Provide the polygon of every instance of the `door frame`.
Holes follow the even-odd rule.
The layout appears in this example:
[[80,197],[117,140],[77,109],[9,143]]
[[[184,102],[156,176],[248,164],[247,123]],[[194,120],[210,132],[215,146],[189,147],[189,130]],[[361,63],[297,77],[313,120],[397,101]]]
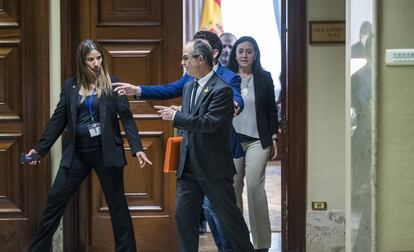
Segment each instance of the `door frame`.
[[282,108],[282,118],[280,139],[282,148],[281,152],[282,162],[282,250],[285,252],[301,252],[306,251],[306,228],[307,160],[307,43],[307,27],[306,0],[282,0],[282,31],[281,36],[282,44],[282,72],[281,76]]
[[[88,192],[86,186],[87,182],[90,178],[88,177],[82,184],[67,205],[63,218],[63,247],[65,252],[71,252],[84,251],[87,246],[88,237],[89,233],[87,229],[88,225],[82,225],[81,223],[89,222],[85,217],[80,214],[79,210],[82,206],[87,207],[86,197],[81,196]],[[79,39],[78,27],[79,13],[75,10],[78,10],[78,1],[66,0],[60,0],[61,38],[61,83],[63,83],[64,79],[76,72],[76,67],[74,57]]]

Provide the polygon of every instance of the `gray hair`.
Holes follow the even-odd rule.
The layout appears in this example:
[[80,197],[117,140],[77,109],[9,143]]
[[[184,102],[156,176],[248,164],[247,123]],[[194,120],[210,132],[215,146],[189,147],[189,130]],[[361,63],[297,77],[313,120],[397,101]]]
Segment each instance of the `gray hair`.
[[195,39],[193,45],[193,56],[202,56],[205,61],[209,66],[213,67],[213,52],[212,48],[208,42],[202,39]]

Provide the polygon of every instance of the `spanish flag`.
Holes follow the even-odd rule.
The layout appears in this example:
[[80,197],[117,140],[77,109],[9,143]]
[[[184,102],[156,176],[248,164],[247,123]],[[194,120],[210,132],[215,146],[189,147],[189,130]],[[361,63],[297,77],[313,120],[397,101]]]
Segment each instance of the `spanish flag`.
[[200,30],[205,30],[213,32],[219,35],[219,36],[224,32],[223,28],[221,10],[221,0],[204,0],[204,3],[202,17],[200,26]]

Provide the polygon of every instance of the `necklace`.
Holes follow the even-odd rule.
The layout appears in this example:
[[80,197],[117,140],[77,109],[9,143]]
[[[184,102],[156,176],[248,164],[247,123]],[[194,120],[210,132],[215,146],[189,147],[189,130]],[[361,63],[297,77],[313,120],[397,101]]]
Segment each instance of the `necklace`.
[[242,94],[242,96],[247,97],[248,95],[248,89],[250,85],[252,82],[252,76],[251,76],[247,78],[243,78],[243,81],[244,79],[246,84],[247,82],[246,86],[243,87],[241,92]]

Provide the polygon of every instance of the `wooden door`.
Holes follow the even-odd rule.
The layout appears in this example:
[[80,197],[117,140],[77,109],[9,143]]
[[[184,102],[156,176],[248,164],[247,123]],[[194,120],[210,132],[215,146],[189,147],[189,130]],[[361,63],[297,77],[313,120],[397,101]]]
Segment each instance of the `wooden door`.
[[[86,38],[91,38],[98,41],[103,46],[110,71],[123,81],[136,84],[138,83],[155,84],[170,82],[180,78],[182,71],[180,64],[182,44],[182,0],[79,0],[74,2],[63,1],[62,25],[63,50],[64,62],[72,62],[72,67],[65,66],[64,69],[73,69],[74,51],[77,43]],[[124,141],[128,164],[125,168],[125,186],[126,196],[133,221],[137,243],[139,251],[176,251],[176,243],[174,219],[175,195],[175,174],[163,174],[162,170],[166,140],[173,132],[171,123],[162,121],[153,108],[155,104],[166,105],[179,102],[179,100],[169,101],[158,101],[136,100],[131,97],[130,104],[145,150],[153,164],[140,170],[137,160],[131,157],[126,137]],[[69,251],[114,251],[114,242],[111,224],[107,207],[97,176],[93,174],[83,186],[72,207],[76,213],[69,213],[70,218],[64,225],[72,227],[64,237],[69,237],[70,244],[75,238],[75,245],[64,244]],[[73,224],[74,218],[78,223]]]
[[0,5],[0,157],[0,251],[13,252],[25,251],[40,220],[41,212],[45,205],[47,192],[50,185],[50,162],[46,156],[41,165],[34,167],[19,164],[19,154],[25,152],[33,145],[42,131],[49,116],[48,42],[48,0],[28,1],[14,0],[1,0]]

